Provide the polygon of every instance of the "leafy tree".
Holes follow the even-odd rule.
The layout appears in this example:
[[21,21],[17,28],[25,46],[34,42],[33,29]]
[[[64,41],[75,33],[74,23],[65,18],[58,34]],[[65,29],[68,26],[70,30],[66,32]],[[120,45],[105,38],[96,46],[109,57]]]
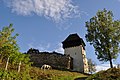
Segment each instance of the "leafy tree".
[[10,26],[3,27],[2,31],[0,31],[0,53],[1,61],[2,61],[4,57],[4,59],[7,58],[7,62],[6,65],[5,70],[7,70],[8,63],[10,58],[14,53],[19,52],[19,48],[17,44],[16,45],[16,40],[15,40],[18,35],[19,34],[15,34],[13,37],[12,34],[14,32],[14,28],[12,28],[12,24],[8,25]]
[[[29,61],[30,59],[29,60],[29,55],[28,54],[24,54],[20,52],[17,52],[13,54],[10,58],[10,63],[12,63],[12,65],[17,66],[18,66],[17,70],[18,68],[18,72],[20,72],[21,66],[22,65],[23,66],[24,64],[24,68],[26,71],[31,64]],[[26,70],[26,68],[27,68],[27,69]]]
[[5,55],[5,57],[9,55],[11,50],[11,52],[15,51],[18,51],[19,49],[18,45],[16,44],[16,40],[15,40],[18,35],[19,34],[15,34],[15,36],[12,36],[12,34],[14,31],[13,27],[12,29],[12,24],[8,25],[10,26],[4,27],[3,28],[1,32],[0,30],[0,54],[2,57],[2,59]]
[[13,64],[18,63],[21,61],[25,63],[25,64],[29,62],[29,57],[26,56],[28,55],[22,54],[19,50],[19,48],[17,44],[16,38],[18,35],[19,34],[15,34],[14,37],[12,33],[14,32],[14,28],[12,28],[12,24],[8,25],[10,26],[3,27],[3,28],[0,32],[0,56],[2,61],[3,57],[5,60],[7,56],[7,61],[9,61]]
[[[12,24],[8,25],[10,26],[3,27],[3,28],[0,32],[0,59],[1,63],[3,61],[5,62],[6,60],[6,63],[5,70],[3,70],[0,76],[0,79],[7,80],[14,80],[12,79],[19,80],[17,79],[24,80],[29,80],[26,78],[30,78],[28,71],[29,71],[29,64],[30,66],[29,60],[29,56],[26,54],[22,54],[19,50],[19,48],[17,44],[16,37],[19,35],[17,34],[13,35],[14,29],[13,27],[12,29]],[[11,67],[16,68],[17,65],[17,71],[11,70],[10,71],[6,69],[8,69],[8,63],[10,63],[10,66],[9,67],[13,66]],[[22,70],[20,73],[21,67],[22,65]],[[17,72],[18,70],[19,74]],[[18,77],[19,75],[20,77],[20,78]],[[13,71],[15,72],[12,72]]]
[[91,74],[96,71],[96,64],[91,60],[93,59],[88,59],[88,65],[89,71]]
[[119,46],[120,38],[120,21],[116,20],[113,19],[113,15],[112,11],[107,11],[106,9],[99,11],[98,11],[96,15],[97,16],[92,17],[89,22],[88,20],[86,23],[87,32],[86,37],[85,35],[87,41],[90,42],[91,46],[92,44],[95,50],[95,55],[96,53],[97,57],[100,61],[104,61],[105,62],[109,61],[110,63],[111,68],[113,68],[113,65],[112,60],[117,58],[118,54],[120,50]]
[[19,63],[18,67],[18,71],[19,73],[21,69],[21,65],[24,65],[24,70],[28,71],[27,70],[29,71],[29,67],[31,64],[32,63],[28,61],[30,61],[29,55],[27,54],[20,54],[19,58],[18,59],[18,63]]

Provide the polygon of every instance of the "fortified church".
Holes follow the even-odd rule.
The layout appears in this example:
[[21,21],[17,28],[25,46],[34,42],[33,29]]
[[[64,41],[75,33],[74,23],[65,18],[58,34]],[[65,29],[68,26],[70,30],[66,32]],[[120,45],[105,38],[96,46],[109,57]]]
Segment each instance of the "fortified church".
[[51,66],[52,68],[59,69],[65,69],[69,70],[74,71],[85,73],[88,73],[88,64],[86,56],[85,47],[86,46],[82,38],[79,37],[78,34],[71,34],[61,43],[63,44],[64,54],[59,53],[55,52],[50,53],[48,52],[38,52],[40,51],[36,49],[32,49],[32,48],[27,51],[27,54],[31,54],[30,55],[31,62],[33,62],[33,66],[40,67],[45,64],[47,64]]

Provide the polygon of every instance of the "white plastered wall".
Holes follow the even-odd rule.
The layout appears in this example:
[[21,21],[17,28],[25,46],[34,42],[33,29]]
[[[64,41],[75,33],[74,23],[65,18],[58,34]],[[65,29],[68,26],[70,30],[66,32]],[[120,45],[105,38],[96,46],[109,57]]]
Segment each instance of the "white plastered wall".
[[81,45],[79,46],[67,48],[65,48],[64,52],[66,55],[70,55],[73,59],[73,71],[85,72],[84,71],[84,66],[83,59],[82,50],[82,46]]

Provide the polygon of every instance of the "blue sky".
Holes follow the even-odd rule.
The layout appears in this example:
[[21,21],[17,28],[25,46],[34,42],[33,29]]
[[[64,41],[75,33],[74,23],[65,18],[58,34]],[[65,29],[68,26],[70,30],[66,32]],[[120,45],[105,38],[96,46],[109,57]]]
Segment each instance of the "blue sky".
[[[41,51],[56,51],[62,53],[63,53],[63,51],[61,43],[68,35],[74,33],[78,33],[81,38],[85,41],[86,45],[86,49],[87,57],[92,59],[94,61],[99,65],[104,67],[108,67],[108,63],[104,63],[107,64],[103,66],[102,62],[99,62],[97,59],[95,54],[94,53],[94,49],[87,41],[86,43],[85,34],[86,33],[85,22],[88,21],[91,17],[95,16],[97,11],[105,8],[108,10],[114,11],[113,12],[115,21],[116,20],[120,20],[120,0],[1,0],[0,3],[0,29],[3,29],[1,28],[8,25],[11,23],[13,23],[13,27],[15,28],[15,32],[20,34],[17,39],[18,43],[20,47],[20,51],[22,52],[26,52],[29,48],[36,48],[40,50]],[[116,61],[114,61],[114,64],[120,64],[120,55]]]

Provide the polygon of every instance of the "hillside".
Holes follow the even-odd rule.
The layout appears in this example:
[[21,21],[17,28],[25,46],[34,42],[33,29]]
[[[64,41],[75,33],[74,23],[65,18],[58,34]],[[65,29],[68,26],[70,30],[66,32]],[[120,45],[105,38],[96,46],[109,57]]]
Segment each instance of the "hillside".
[[8,70],[6,72],[4,69],[5,65],[3,64],[1,65],[0,66],[0,80],[2,79],[9,80],[75,80],[73,79],[77,80],[77,78],[85,78],[89,76],[87,75],[76,72],[74,72],[59,70],[52,69],[50,70],[41,70],[40,68],[34,67],[29,67],[29,71],[27,73],[24,68],[23,70],[24,67],[21,67],[22,71],[21,69],[20,73],[17,72],[17,68],[16,67],[9,64]]
[[87,75],[75,72],[66,71],[56,70],[42,70],[38,68],[32,67],[30,71],[30,75],[33,80],[73,80],[79,78],[84,78],[89,76]]
[[110,68],[110,69],[103,71],[101,71],[90,76],[87,80],[94,80],[92,79],[97,80],[120,80],[120,68]]

